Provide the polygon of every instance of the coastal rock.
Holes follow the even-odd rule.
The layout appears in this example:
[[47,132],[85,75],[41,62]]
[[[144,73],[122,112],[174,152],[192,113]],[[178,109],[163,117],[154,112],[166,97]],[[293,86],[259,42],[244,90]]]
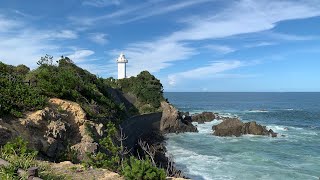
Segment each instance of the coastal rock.
[[177,109],[167,102],[166,101],[162,101],[161,103],[161,107],[163,111],[160,123],[160,131],[164,133],[173,133],[192,132],[198,132],[197,128],[190,122],[185,120],[184,119],[179,113]]
[[191,116],[192,121],[195,122],[199,122],[197,123],[201,124],[205,122],[209,122],[215,119],[216,117],[216,115],[212,112],[203,112],[200,114],[195,114]]
[[[0,145],[2,145],[12,138],[20,136],[29,142],[30,148],[37,150],[42,154],[55,160],[60,153],[64,152],[69,147],[74,150],[78,151],[78,158],[80,159],[84,158],[86,152],[95,152],[98,148],[92,137],[88,133],[94,134],[98,138],[103,136],[105,127],[100,123],[95,123],[86,119],[86,114],[79,104],[70,101],[54,98],[50,99],[47,107],[37,111],[26,113],[24,118],[19,118],[5,119],[0,122]],[[91,132],[86,129],[87,125]]]
[[221,123],[212,127],[212,128],[214,132],[213,134],[217,136],[240,136],[244,134],[263,135],[269,135],[273,137],[275,137],[278,135],[272,131],[274,130],[267,130],[265,126],[262,126],[256,123],[255,121],[251,122],[244,123],[239,120],[239,119],[234,118],[230,118],[225,120]]
[[219,136],[241,136],[242,132],[241,132],[243,124],[239,119],[234,119],[236,120],[226,120],[221,123],[218,125],[212,126],[212,128],[214,131],[214,135]]
[[51,121],[47,128],[48,128],[47,133],[46,131],[46,136],[49,137],[53,137],[51,138],[62,140],[66,140],[66,136],[68,124],[64,122],[60,121]]
[[245,134],[262,135],[269,135],[269,131],[267,130],[265,126],[258,125],[255,121],[251,122],[248,122],[243,125],[242,129],[242,133]]

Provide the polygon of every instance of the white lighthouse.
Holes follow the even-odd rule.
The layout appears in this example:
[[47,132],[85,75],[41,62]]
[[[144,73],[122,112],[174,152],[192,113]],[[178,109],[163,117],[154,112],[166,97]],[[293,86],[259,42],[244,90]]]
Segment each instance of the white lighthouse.
[[126,78],[126,63],[128,63],[128,60],[126,59],[124,54],[122,53],[121,53],[117,60],[118,66],[118,79],[121,79]]

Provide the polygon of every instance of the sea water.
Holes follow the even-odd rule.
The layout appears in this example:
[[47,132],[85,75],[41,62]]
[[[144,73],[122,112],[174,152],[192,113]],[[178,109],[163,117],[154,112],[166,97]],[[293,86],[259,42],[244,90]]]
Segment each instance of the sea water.
[[200,133],[169,134],[167,142],[168,155],[172,156],[178,168],[182,170],[186,176],[197,180],[208,179],[217,179],[226,180],[230,179],[249,180],[263,179],[270,180],[288,180],[293,179],[306,180],[311,179],[318,180],[320,176],[320,93],[175,93],[165,93],[166,98],[181,111],[187,111],[191,113],[195,113],[205,111],[217,112],[226,116],[238,116],[243,122],[251,121],[255,121],[272,129],[279,134],[277,138],[263,136],[245,135],[241,137],[219,137],[212,135],[212,126],[221,122],[217,120],[203,124],[196,124]]

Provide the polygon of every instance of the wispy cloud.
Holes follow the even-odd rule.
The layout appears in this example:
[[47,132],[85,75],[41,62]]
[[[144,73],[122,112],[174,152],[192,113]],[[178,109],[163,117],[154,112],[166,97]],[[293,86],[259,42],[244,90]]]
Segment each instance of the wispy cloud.
[[231,53],[236,51],[236,49],[229,46],[223,45],[218,45],[210,44],[212,45],[207,45],[203,48],[207,48],[206,49],[214,51],[222,54],[226,54]]
[[107,34],[101,33],[92,33],[90,34],[89,35],[89,39],[94,42],[98,44],[103,45],[107,43],[108,43],[107,36]]
[[75,31],[67,30],[62,30],[60,31],[54,31],[48,34],[48,36],[54,38],[69,39],[76,39],[78,36],[76,32]]
[[310,17],[319,16],[320,14],[319,7],[320,9],[320,4],[313,1],[285,1],[263,0],[258,1],[248,0],[244,0],[240,1],[236,1],[227,9],[215,14],[207,15],[207,18],[203,17],[194,17],[187,22],[188,28],[175,32],[168,38],[174,41],[187,40],[200,40],[220,38],[247,33],[252,33],[271,29],[276,26],[276,23],[286,20],[309,18]]
[[112,5],[119,5],[121,4],[121,0],[86,0],[82,2],[82,6],[83,5],[98,7],[104,7]]
[[36,62],[40,59],[40,57],[46,54],[46,53],[51,54],[52,54],[57,51],[58,47],[48,41],[46,41],[35,36],[31,34],[22,35],[20,34],[14,36],[8,37],[4,37],[0,36],[0,49],[1,51],[0,56],[0,60],[1,60],[6,63],[14,65],[23,64],[27,65],[31,67],[35,67],[36,66]]
[[201,67],[186,71],[177,73],[175,73],[168,75],[168,84],[172,86],[176,86],[179,82],[187,80],[203,79],[218,78],[238,78],[251,77],[252,75],[243,74],[239,74],[225,73],[226,72],[246,66],[254,65],[261,62],[257,61],[253,61],[249,62],[236,60],[222,60],[220,61],[216,61]]
[[66,56],[68,57],[74,61],[75,63],[79,63],[84,62],[87,58],[95,53],[94,51],[86,49],[82,49],[84,50],[77,50],[73,53]]
[[62,50],[62,46],[57,44],[57,41],[62,41],[68,39],[73,39],[77,38],[77,33],[73,31],[69,30],[53,30],[55,29],[45,30],[47,29],[42,30],[36,29],[29,25],[25,22],[14,19],[8,17],[0,16],[0,24],[1,28],[0,33],[0,60],[6,63],[14,65],[24,64],[33,68],[36,66],[36,62],[40,59],[40,57],[46,54],[49,54],[57,56],[62,55],[58,53]]
[[[187,59],[188,58],[196,53],[194,49],[188,47],[184,44],[172,42],[158,41],[154,42],[148,42],[132,44],[126,48],[122,50],[126,55],[129,59],[128,67],[128,75],[130,76],[135,75],[144,70],[147,70],[151,72],[157,72],[162,69],[169,67],[172,63],[174,61]],[[116,56],[120,53],[120,50],[114,50],[111,55]]]
[[148,1],[144,3],[135,5],[128,6],[124,6],[123,8],[111,13],[105,14],[100,16],[86,17],[68,17],[73,23],[83,25],[93,25],[99,21],[111,20],[109,21],[121,24],[135,21],[147,18],[172,12],[196,5],[208,2],[212,2],[212,0],[196,0],[198,1],[188,0],[177,3],[175,0],[173,4],[172,1],[160,0],[154,0],[152,1]]
[[120,21],[122,22],[120,23],[126,23],[131,22],[150,17],[167,13],[175,11],[189,7],[194,5],[201,4],[207,2],[213,1],[211,0],[199,0],[195,1],[185,1],[178,3],[165,6],[158,8],[152,9],[149,11],[145,12],[141,14],[140,13],[137,15],[135,17]]
[[278,43],[272,42],[256,42],[258,43],[253,43],[244,45],[245,48],[251,48],[258,47],[269,46],[277,44]]
[[320,36],[309,36],[303,35],[305,36],[299,35],[290,34],[278,33],[273,32],[269,32],[265,34],[268,36],[276,40],[291,41],[303,41],[319,39],[320,37]]
[[237,60],[227,61],[223,60],[225,61],[222,61],[214,62],[205,66],[194,69],[187,71],[176,73],[172,74],[168,76],[169,82],[169,84],[173,86],[177,84],[177,81],[179,81],[182,79],[197,79],[205,77],[211,76],[211,77],[217,74],[225,71],[234,69],[243,66],[243,62]]
[[[172,33],[167,36],[160,37],[154,41],[140,42],[128,45],[124,50],[127,55],[131,58],[134,63],[130,65],[130,75],[135,75],[142,70],[148,70],[152,72],[156,72],[160,70],[168,67],[176,61],[189,58],[198,53],[198,49],[191,45],[191,41],[198,41],[216,39],[251,33],[261,32],[272,29],[278,22],[286,20],[308,18],[320,15],[320,4],[316,3],[316,1],[287,1],[265,0],[258,1],[248,0],[242,0],[238,1],[234,1],[225,9],[218,12],[214,12],[196,17],[194,16],[182,22],[187,26],[178,31]],[[213,45],[211,48],[224,53],[235,51],[235,49],[228,47]],[[278,38],[286,36],[277,34]],[[287,39],[293,39],[293,36],[288,36]]]
[[9,19],[5,17],[0,14],[0,32],[7,32],[15,28],[20,27],[22,26],[22,22],[20,22],[13,20]]

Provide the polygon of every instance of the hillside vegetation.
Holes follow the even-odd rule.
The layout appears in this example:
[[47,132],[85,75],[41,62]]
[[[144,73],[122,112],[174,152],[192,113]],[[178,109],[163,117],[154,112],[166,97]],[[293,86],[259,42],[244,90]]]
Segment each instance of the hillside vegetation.
[[[53,62],[53,56],[46,55],[37,62],[38,66],[34,71],[24,65],[13,66],[5,64],[0,61],[0,118],[4,119],[3,123],[10,127],[10,121],[15,121],[16,124],[22,123],[16,119],[26,117],[28,112],[35,112],[37,109],[41,121],[49,121],[42,124],[34,124],[31,126],[26,126],[26,133],[31,132],[36,130],[49,135],[48,139],[55,139],[51,142],[58,142],[62,153],[57,158],[61,161],[68,160],[74,162],[80,161],[85,165],[89,167],[105,168],[122,174],[128,179],[135,179],[135,177],[132,173],[139,174],[136,179],[164,179],[165,177],[165,171],[156,167],[156,165],[151,163],[148,156],[132,157],[128,154],[124,154],[124,148],[117,140],[119,133],[119,124],[131,116],[139,114],[161,111],[160,104],[163,99],[163,88],[159,80],[145,70],[135,77],[119,80],[115,80],[112,78],[105,79],[97,76],[77,66],[67,57],[62,57],[57,62]],[[64,132],[64,128],[68,129],[76,127],[68,125],[68,112],[61,107],[57,106],[55,110],[52,110],[52,98],[57,98],[74,102],[80,105],[87,117],[85,117],[85,132],[95,141],[90,144],[97,143],[98,147],[96,152],[92,153],[88,153],[84,159],[77,159],[77,152],[69,147],[75,144],[69,144],[59,137],[72,138],[66,136],[70,134]],[[133,97],[135,101],[132,106],[128,106],[124,101],[119,101],[119,97],[114,96],[127,96]],[[54,124],[53,133],[38,129],[44,125],[49,126]],[[98,125],[104,128],[104,132],[99,137],[94,130]],[[7,128],[0,125],[0,131],[2,127],[3,132],[9,133]],[[14,161],[3,156],[1,157],[14,164]],[[0,172],[8,172],[0,166]],[[17,178],[15,173],[8,176]],[[59,135],[56,137],[50,137],[55,133]],[[55,130],[55,127],[63,128],[60,130]],[[71,130],[73,134],[79,130]],[[55,145],[49,142],[51,148]],[[23,120],[27,123],[31,120]],[[15,168],[26,168],[17,166]],[[17,152],[13,151],[12,156]],[[42,155],[42,159],[47,157]],[[2,142],[8,142],[3,139]]]
[[157,79],[147,71],[143,71],[135,77],[125,78],[127,79],[121,79],[117,81],[118,85],[118,86],[123,92],[132,93],[137,97],[138,101],[135,105],[139,109],[140,113],[146,113],[158,111],[160,110],[161,101],[164,100],[163,95],[163,87],[159,80]]
[[116,81],[112,78],[104,79],[93,74],[77,66],[67,57],[63,57],[54,65],[52,56],[45,55],[38,63],[39,67],[31,71],[26,65],[12,66],[0,62],[0,117],[4,115],[10,114],[17,117],[21,117],[23,112],[44,108],[47,98],[55,97],[72,101],[79,103],[90,118],[96,118],[107,117],[111,119],[120,121],[133,114],[137,114],[137,111],[132,110],[127,112],[123,104],[116,103],[109,92],[112,87],[121,91],[135,95],[138,100],[134,105],[138,108],[140,113],[146,113],[158,111],[160,106],[160,101],[163,100],[163,88],[159,80],[146,71],[141,72],[137,77],[133,77]]

